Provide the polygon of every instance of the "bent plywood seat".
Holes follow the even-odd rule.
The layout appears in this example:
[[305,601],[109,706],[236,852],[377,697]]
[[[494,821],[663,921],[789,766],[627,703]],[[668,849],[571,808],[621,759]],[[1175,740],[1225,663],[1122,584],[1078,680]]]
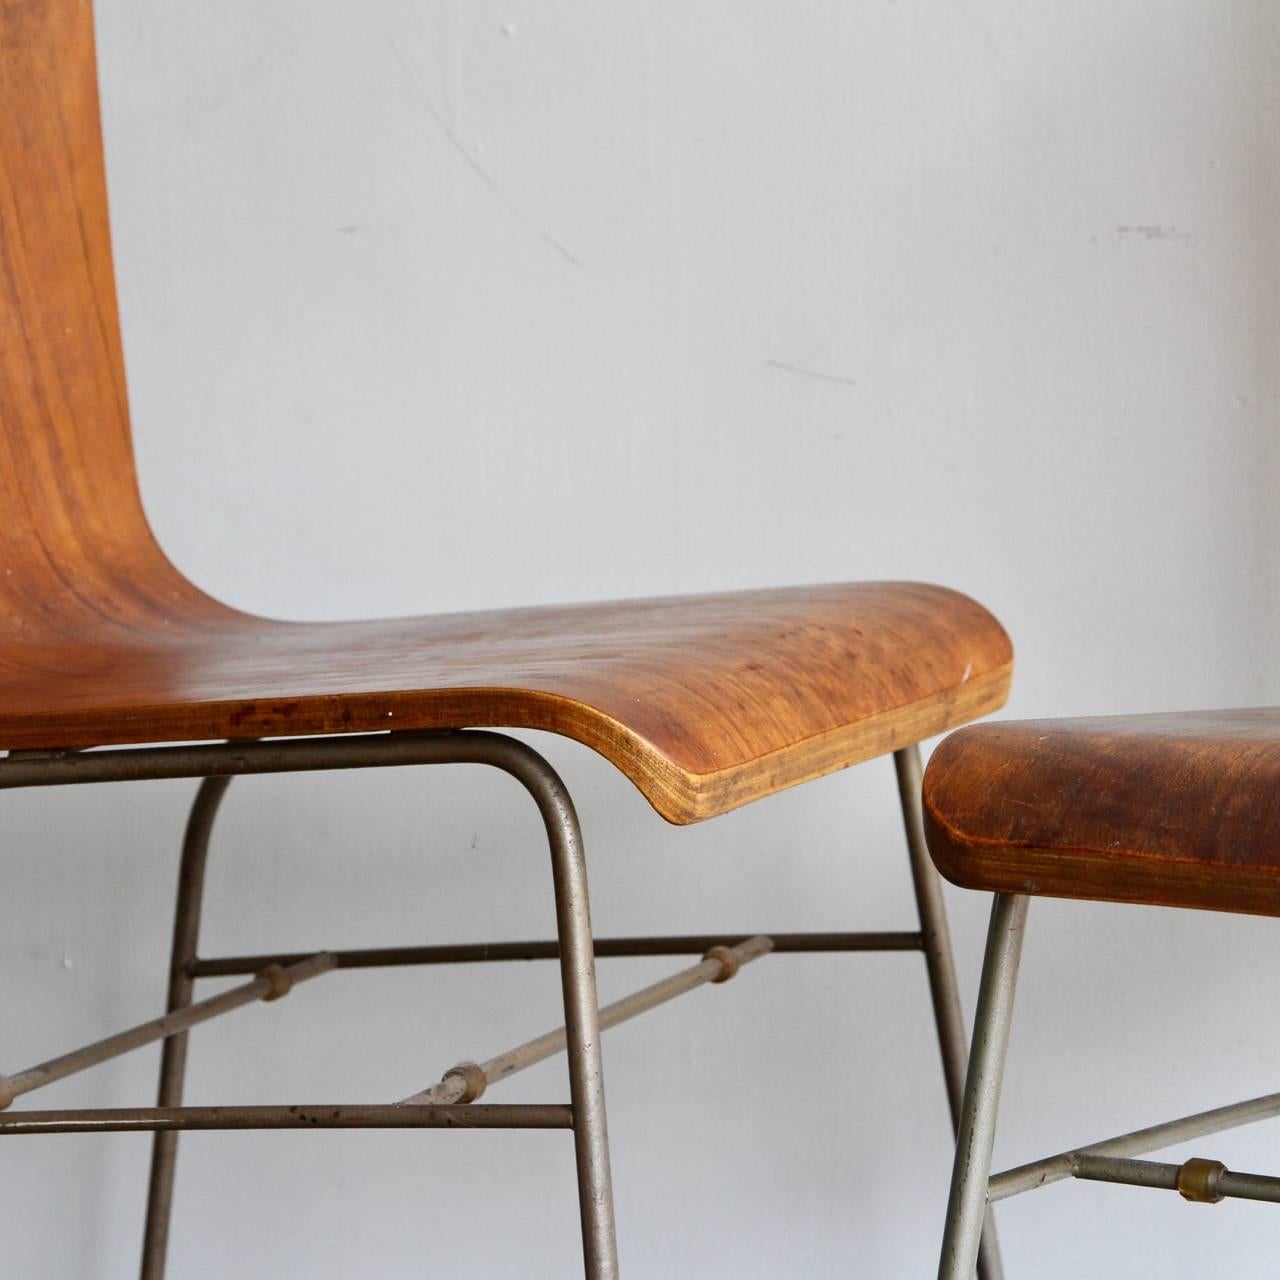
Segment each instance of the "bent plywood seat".
[[998,723],[971,727],[949,737],[935,752],[925,776],[924,801],[930,849],[940,870],[958,885],[990,891],[1280,914],[1280,708]]
[[129,619],[82,613],[83,596],[62,583],[46,589],[73,605],[65,634],[28,644],[10,632],[0,662],[0,746],[73,747],[118,743],[473,726],[534,728],[567,734],[599,750],[632,779],[664,817],[679,823],[702,819],[791,784],[905,746],[1001,705],[1011,673],[1008,640],[991,615],[967,598],[941,588],[901,583],[872,583],[356,623],[289,624],[250,617],[197,595],[169,569],[170,593],[155,579],[117,578],[112,607],[139,602]]
[[[118,743],[472,726],[544,728],[579,738],[621,767],[665,817],[681,822],[705,818],[760,795],[937,734],[1002,704],[1012,668],[1008,638],[989,613],[955,592],[913,584],[867,584],[354,624],[289,624],[250,617],[212,600],[183,578],[158,548],[142,513],[130,445],[99,139],[91,28],[84,5],[42,4],[0,8],[5,101],[26,103],[25,111],[0,113],[0,216],[6,251],[0,262],[0,628],[0,748],[66,748]],[[47,63],[14,55],[35,45]]]

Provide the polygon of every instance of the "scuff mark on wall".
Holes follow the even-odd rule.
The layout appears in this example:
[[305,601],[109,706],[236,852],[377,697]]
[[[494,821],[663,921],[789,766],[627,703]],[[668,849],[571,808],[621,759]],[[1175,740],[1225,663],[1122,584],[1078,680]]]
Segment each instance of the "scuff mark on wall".
[[823,381],[853,386],[858,386],[857,380],[848,376],[815,370],[770,358],[764,362],[769,366],[794,375]]
[[1117,226],[1116,232],[1119,239],[1138,239],[1148,241],[1173,240],[1193,243],[1195,239],[1194,233],[1185,231],[1173,225],[1147,224],[1128,224]]
[[422,88],[413,71],[394,44],[388,39],[387,44],[393,58],[401,69],[410,87],[441,134],[466,166],[500,203],[523,224],[566,261],[578,269],[585,269],[583,263],[578,257],[531,218],[498,184],[446,122]]

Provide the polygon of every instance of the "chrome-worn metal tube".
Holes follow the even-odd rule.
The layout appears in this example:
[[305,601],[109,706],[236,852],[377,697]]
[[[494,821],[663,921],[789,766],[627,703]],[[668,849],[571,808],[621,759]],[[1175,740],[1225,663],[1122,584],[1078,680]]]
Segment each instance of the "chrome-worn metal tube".
[[[228,777],[204,778],[199,787],[188,820],[183,843],[177,889],[166,1009],[173,1013],[191,1004],[194,983],[188,969],[196,958],[210,836],[222,800],[232,779]],[[177,1131],[156,1131],[153,1140],[140,1274],[141,1280],[163,1280],[167,1254],[178,1143]],[[177,1107],[182,1101],[188,1049],[188,1033],[181,1032],[164,1040],[156,1101],[161,1108]]]
[[[1098,1181],[1166,1190],[1180,1190],[1180,1178],[1184,1165],[1102,1156],[1081,1152],[1071,1175],[1082,1180]],[[1280,1177],[1236,1172],[1222,1169],[1213,1176],[1212,1189],[1215,1198],[1239,1198],[1280,1204]]]
[[541,756],[517,740],[487,734],[479,743],[472,733],[465,736],[477,747],[474,759],[505,770],[520,781],[533,798],[542,817],[550,845],[567,1047],[586,1280],[618,1280],[619,1270],[609,1152],[597,994],[586,865],[580,829],[571,798],[557,774]]
[[921,804],[922,764],[917,745],[894,752],[894,762],[928,975],[953,1127],[958,1128],[963,1102],[967,1049],[962,1012],[940,879],[928,853],[924,835]]
[[431,1106],[357,1105],[253,1106],[102,1109],[75,1111],[22,1111],[0,1114],[0,1136],[51,1133],[216,1130],[379,1128],[515,1128],[572,1129],[574,1112],[569,1105],[526,1105]]
[[970,1280],[977,1260],[986,1206],[986,1194],[1028,902],[1024,895],[995,895],[990,922],[977,1010],[938,1276],[940,1280]]
[[1173,1120],[1055,1155],[1001,1172],[990,1179],[988,1197],[992,1203],[1073,1176],[1078,1158],[1082,1155],[1099,1156],[1136,1156],[1208,1135],[1280,1115],[1280,1093],[1274,1093]]
[[188,777],[206,778],[340,768],[365,768],[434,763],[475,763],[500,768],[522,783],[539,809],[550,844],[565,1015],[586,1272],[589,1280],[615,1280],[618,1270],[585,857],[576,815],[565,786],[543,758],[520,741],[487,731],[471,730],[421,733],[378,734],[84,752],[55,757],[10,757],[0,761],[0,788]]
[[1071,1175],[1082,1180],[1099,1181],[1168,1190],[1177,1190],[1180,1165],[1100,1156],[1085,1156],[1079,1157]]
[[0,1090],[12,1099],[112,1059],[132,1050],[158,1041],[256,1001],[282,994],[292,984],[313,978],[334,968],[333,958],[323,953],[276,971],[278,977],[264,976],[226,991],[6,1077],[0,1076]]
[[[395,966],[548,960],[559,958],[559,945],[554,939],[506,942],[330,950],[341,970]],[[922,950],[922,934],[912,931],[874,932],[837,932],[770,933],[774,953],[842,953]],[[702,955],[714,945],[732,945],[758,935],[740,932],[714,934],[596,939],[593,948],[596,959],[622,957]],[[306,957],[311,952],[293,952],[195,959],[188,967],[188,975],[194,979],[256,973],[270,963],[287,964]]]
[[[894,762],[909,855],[933,1010],[954,1134],[958,1133],[962,1109],[968,1052],[955,965],[940,876],[929,855],[924,834],[922,806],[922,766],[918,744],[894,752]],[[978,1262],[978,1280],[1004,1280],[993,1213],[986,1211]]]
[[480,730],[443,730],[188,744],[163,747],[87,750],[65,755],[35,758],[11,756],[0,760],[0,789],[23,787],[269,774],[326,770],[391,767],[436,763],[495,763],[490,757],[499,744],[517,741],[492,732]]
[[[696,965],[642,989],[599,1010],[599,1025],[602,1031],[608,1029],[703,985],[721,980],[726,972],[724,960],[709,958]],[[478,1068],[486,1088],[564,1050],[566,1046],[566,1030],[562,1027],[479,1064]],[[462,1077],[450,1074],[436,1084],[406,1099],[401,1105],[448,1104],[464,1096],[468,1086]],[[744,965],[772,951],[772,940],[766,936],[758,936],[730,949],[737,958],[737,965]]]
[[1280,1177],[1243,1173],[1227,1170],[1220,1175],[1216,1182],[1216,1188],[1225,1198],[1238,1198],[1275,1203],[1280,1203]]

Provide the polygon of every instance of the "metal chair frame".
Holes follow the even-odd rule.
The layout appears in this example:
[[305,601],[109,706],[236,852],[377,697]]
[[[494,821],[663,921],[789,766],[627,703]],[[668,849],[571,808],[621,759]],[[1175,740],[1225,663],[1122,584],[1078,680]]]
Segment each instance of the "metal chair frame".
[[1012,1168],[993,1176],[990,1171],[1029,899],[1024,895],[996,894],[992,907],[938,1275],[940,1280],[972,1280],[984,1218],[997,1201],[1068,1178],[1178,1191],[1188,1202],[1217,1203],[1229,1197],[1280,1203],[1280,1177],[1230,1171],[1222,1162],[1196,1157],[1179,1165],[1132,1158],[1188,1140],[1280,1115],[1280,1092],[1178,1118]]
[[[165,1016],[0,1080],[0,1108],[22,1094],[149,1042],[164,1041],[156,1108],[30,1111],[0,1109],[0,1135],[145,1130],[154,1133],[141,1277],[162,1280],[167,1254],[179,1133],[185,1129],[462,1128],[568,1128],[574,1136],[584,1261],[587,1280],[611,1280],[619,1274],[600,1045],[601,1029],[708,982],[725,982],[742,965],[768,952],[920,951],[924,954],[953,1124],[960,1120],[965,1064],[965,1037],[940,881],[926,851],[921,816],[919,750],[913,745],[893,753],[920,925],[918,931],[620,938],[592,941],[585,854],[570,794],[548,762],[524,742],[487,730],[392,733],[84,751],[13,751],[0,762],[0,788],[180,778],[202,779],[186,828],[179,877]],[[470,762],[503,770],[522,784],[540,811],[550,848],[557,928],[555,941],[396,947],[330,952],[201,958],[197,948],[209,840],[230,779],[238,775]],[[397,1105],[187,1107],[182,1105],[189,1027],[258,999],[277,1000],[297,982],[337,968],[559,958],[565,1027],[480,1065],[467,1062],[447,1071],[441,1083]],[[601,1010],[596,996],[595,956],[702,954],[701,963]],[[560,1050],[567,1050],[570,1105],[475,1105],[486,1086]],[[197,978],[252,974],[252,981],[207,1000],[192,1002]],[[980,1244],[982,1280],[1001,1280],[996,1238],[989,1222]]]

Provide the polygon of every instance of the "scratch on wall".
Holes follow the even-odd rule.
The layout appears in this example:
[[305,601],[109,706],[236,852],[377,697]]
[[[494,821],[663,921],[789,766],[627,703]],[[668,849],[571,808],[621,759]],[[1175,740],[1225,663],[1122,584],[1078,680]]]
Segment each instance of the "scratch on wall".
[[765,363],[769,366],[794,375],[828,382],[854,386],[858,385],[857,380],[851,377],[811,369],[770,358]]
[[1117,226],[1116,233],[1120,239],[1137,239],[1149,241],[1174,240],[1188,242],[1194,241],[1194,235],[1173,225],[1147,224],[1127,224]]
[[573,267],[584,269],[582,261],[573,253],[538,224],[508,195],[479,163],[437,110],[422,88],[412,70],[392,41],[388,38],[387,42],[390,53],[401,69],[412,91],[419,100],[440,133],[471,172],[508,211]]

